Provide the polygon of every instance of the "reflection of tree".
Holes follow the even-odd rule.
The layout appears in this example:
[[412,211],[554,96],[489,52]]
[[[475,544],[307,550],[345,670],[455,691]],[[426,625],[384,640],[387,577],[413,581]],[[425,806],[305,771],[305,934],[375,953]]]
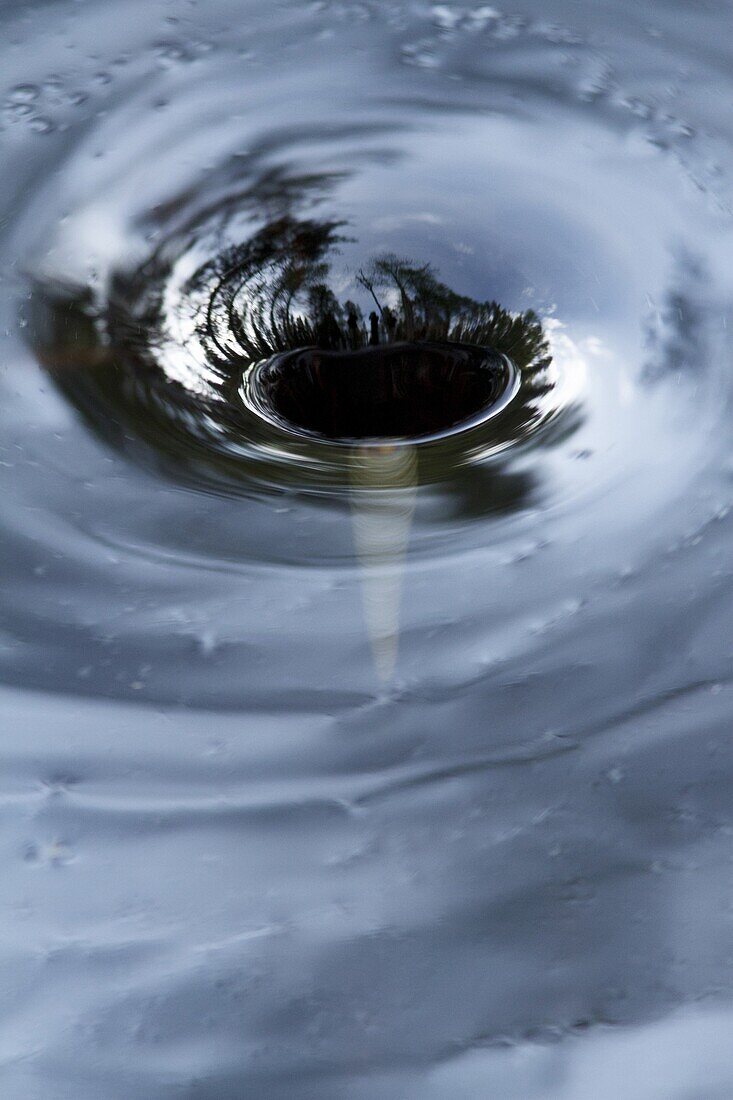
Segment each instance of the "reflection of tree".
[[[242,455],[263,429],[248,413],[238,395],[244,367],[278,353],[303,348],[355,352],[374,345],[452,342],[492,348],[512,359],[521,374],[520,394],[491,426],[492,441],[498,448],[525,435],[547,415],[547,403],[538,399],[547,391],[548,347],[539,317],[531,312],[513,314],[494,301],[478,301],[450,289],[431,265],[390,253],[367,258],[357,271],[337,270],[334,262],[339,246],[348,239],[344,223],[314,213],[336,177],[320,175],[296,177],[279,168],[259,174],[255,162],[246,184],[235,191],[226,178],[214,203],[190,217],[191,195],[159,212],[154,228],[163,242],[142,268],[114,273],[106,301],[92,300],[87,290],[46,283],[34,287],[29,330],[38,353],[67,395],[105,438],[157,462],[165,453],[179,477],[187,467],[203,475],[238,480],[248,473]],[[462,462],[458,443],[453,463],[448,442],[439,453],[421,453],[421,478],[441,480]],[[173,277],[177,263],[199,250],[211,255],[180,283]],[[220,246],[244,219],[251,227],[236,246]],[[287,480],[287,464],[278,461],[277,479]]]
[[328,255],[341,240],[339,223],[296,220],[288,216],[269,224],[243,246],[230,252],[219,265],[220,279],[212,298],[203,339],[209,342],[221,368],[231,358],[255,361],[298,347],[316,346],[324,350],[356,350],[371,345],[398,342],[457,342],[491,347],[510,357],[537,393],[543,389],[535,379],[550,363],[548,346],[539,318],[531,311],[514,315],[494,301],[481,302],[457,293],[439,280],[430,264],[418,264],[393,254],[381,254],[356,273],[355,286],[365,292],[374,308],[368,313],[349,297],[341,302],[329,284]]
[[[533,312],[512,315],[495,301],[480,302],[459,294],[438,280],[430,264],[417,265],[393,254],[385,254],[376,258],[366,270],[359,270],[358,281],[369,293],[377,306],[380,338],[387,341],[400,340],[448,341],[489,346],[509,356],[521,370],[531,369],[535,374],[549,365],[548,346],[539,320]],[[384,304],[379,295],[385,293],[393,298],[393,305]]]
[[220,275],[207,310],[206,331],[218,353],[227,360],[243,356],[248,359],[265,358],[277,351],[338,339],[331,329],[343,324],[342,309],[326,282],[329,268],[325,256],[341,240],[338,222],[300,220],[286,215],[268,224],[244,244],[228,251],[216,259],[216,270]]

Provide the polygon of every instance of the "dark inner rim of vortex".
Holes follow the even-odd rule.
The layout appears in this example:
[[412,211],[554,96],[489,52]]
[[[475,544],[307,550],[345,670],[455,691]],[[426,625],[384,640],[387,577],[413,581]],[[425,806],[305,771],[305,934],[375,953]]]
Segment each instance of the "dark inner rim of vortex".
[[276,356],[256,370],[256,389],[261,403],[274,418],[298,429],[332,439],[408,439],[441,434],[490,411],[505,392],[511,376],[504,358],[489,348],[454,343],[401,342],[353,351],[329,351],[316,348],[304,348]]

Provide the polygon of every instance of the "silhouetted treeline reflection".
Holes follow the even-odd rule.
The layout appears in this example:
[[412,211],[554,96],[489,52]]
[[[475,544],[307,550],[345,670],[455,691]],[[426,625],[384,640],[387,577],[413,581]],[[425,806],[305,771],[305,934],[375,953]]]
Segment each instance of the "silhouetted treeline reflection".
[[[304,217],[298,207],[319,180],[278,188],[273,180],[239,196],[244,207],[270,204],[273,215],[243,242],[221,249],[170,290],[172,274],[188,246],[183,240],[164,243],[140,269],[114,275],[106,301],[98,302],[84,289],[37,284],[32,300],[31,333],[37,351],[60,385],[105,437],[146,460],[169,464],[178,477],[245,483],[252,478],[287,483],[307,477],[312,486],[343,481],[343,458],[336,449],[313,452],[313,440],[284,439],[276,426],[266,422],[243,396],[243,381],[252,365],[291,353],[306,370],[291,384],[280,365],[277,372],[281,417],[324,437],[422,436],[466,422],[471,430],[421,455],[420,478],[438,481],[475,458],[522,438],[547,416],[542,402],[551,389],[549,344],[540,319],[534,312],[513,313],[489,297],[480,301],[452,290],[431,264],[391,252],[372,255],[352,270],[335,265],[343,244],[354,243],[342,221]],[[472,425],[470,418],[499,397],[507,384],[505,356],[516,373],[516,393],[489,425]],[[292,459],[301,466],[297,478],[288,466]]]
[[330,271],[328,256],[344,238],[339,223],[296,220],[289,215],[267,225],[256,236],[221,259],[216,266],[227,268],[214,292],[207,315],[208,335],[228,363],[234,340],[237,354],[253,361],[296,347],[317,346],[326,350],[355,350],[384,343],[426,341],[450,341],[488,346],[508,356],[525,375],[538,376],[550,363],[549,349],[540,319],[532,310],[514,315],[493,300],[479,301],[457,293],[440,280],[431,265],[388,253],[377,256],[354,273],[353,284],[365,294],[367,305],[347,297],[339,298],[328,282]]

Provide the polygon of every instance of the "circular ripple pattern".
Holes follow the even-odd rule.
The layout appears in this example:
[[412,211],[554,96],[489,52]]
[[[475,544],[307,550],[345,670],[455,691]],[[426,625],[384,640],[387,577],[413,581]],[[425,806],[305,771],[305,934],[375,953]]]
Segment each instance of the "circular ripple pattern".
[[[329,171],[319,163],[323,152],[315,140],[309,154],[317,163],[298,166],[223,163],[195,196],[180,196],[172,204],[176,218],[154,214],[161,239],[146,262],[129,270],[111,267],[104,287],[71,286],[58,279],[40,279],[34,284],[28,319],[30,342],[56,382],[106,439],[114,434],[127,450],[140,457],[136,444],[149,439],[155,447],[144,455],[170,476],[217,484],[222,491],[239,494],[254,482],[339,494],[350,462],[348,439],[413,437],[416,444],[432,444],[421,465],[422,480],[446,482],[458,468],[473,466],[545,428],[566,413],[545,328],[533,309],[509,311],[494,300],[459,293],[440,278],[429,241],[419,242],[419,257],[378,247],[380,238],[365,247],[361,237],[370,230],[372,190],[358,200],[339,195],[361,173],[368,181],[371,158],[328,151]],[[315,393],[314,376],[331,371],[327,392]],[[291,394],[282,381],[286,364],[295,371]],[[196,206],[211,188],[218,199],[213,205]],[[404,249],[400,235],[388,234],[386,241]],[[195,207],[181,225],[181,207]],[[323,448],[323,437],[345,446]],[[338,216],[320,214],[326,203]]]
[[[733,1087],[729,1034],[733,984],[731,809],[733,450],[730,444],[733,130],[726,6],[534,3],[510,10],[454,3],[182,4],[87,0],[0,11],[2,366],[0,709],[5,738],[1,807],[5,1027],[0,1036],[0,1083],[13,1100],[169,1098],[569,1100],[729,1095]],[[507,369],[511,384],[474,395],[470,419],[436,402],[411,441],[376,445],[371,419],[342,435],[313,391],[316,368],[379,361],[382,379],[399,377],[396,348],[438,348],[424,369],[441,372],[458,346]],[[294,356],[303,385],[289,396],[260,386]]]

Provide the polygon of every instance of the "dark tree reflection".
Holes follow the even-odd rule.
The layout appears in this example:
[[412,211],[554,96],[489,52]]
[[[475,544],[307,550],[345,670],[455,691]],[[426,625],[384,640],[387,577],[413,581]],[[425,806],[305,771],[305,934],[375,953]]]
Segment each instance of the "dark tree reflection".
[[[545,396],[552,388],[548,342],[539,317],[532,311],[513,313],[492,299],[478,300],[452,290],[432,264],[390,252],[367,257],[352,269],[344,266],[342,253],[356,244],[346,223],[313,214],[334,181],[329,177],[283,178],[273,171],[212,210],[184,222],[176,205],[161,212],[160,245],[141,268],[113,273],[105,296],[45,281],[32,289],[29,331],[36,353],[66,394],[105,438],[147,460],[171,462],[177,476],[242,482],[252,476],[296,485],[307,470],[315,485],[339,480],[338,456],[332,451],[327,470],[320,455],[288,469],[288,455],[247,409],[240,397],[243,376],[254,363],[297,351],[314,351],[327,356],[342,355],[344,373],[361,358],[363,364],[389,360],[388,348],[399,348],[402,378],[409,358],[405,349],[418,348],[414,363],[424,365],[430,347],[483,348],[511,359],[520,377],[519,393],[491,424],[489,439],[473,437],[446,450],[423,452],[419,476],[434,481],[464,477],[466,453],[477,454],[490,445],[498,449],[529,434],[547,415]],[[441,397],[413,382],[406,390],[398,378],[403,404],[423,399],[435,409]],[[233,245],[220,243],[233,235],[232,220],[238,210],[240,219],[256,225]],[[183,281],[173,277],[177,264],[195,251],[198,258]]]
[[430,263],[419,264],[391,253],[377,256],[355,274],[354,284],[364,291],[373,307],[371,312],[347,296],[341,301],[329,284],[330,267],[328,257],[343,239],[341,223],[304,221],[286,217],[267,225],[255,237],[223,258],[217,266],[226,268],[213,294],[202,337],[210,339],[223,367],[233,357],[254,361],[300,347],[318,347],[324,350],[358,350],[368,346],[400,342],[454,342],[489,347],[510,357],[526,379],[536,378],[550,365],[549,347],[539,318],[533,311],[511,313],[494,300],[479,301],[457,293],[440,280]]

